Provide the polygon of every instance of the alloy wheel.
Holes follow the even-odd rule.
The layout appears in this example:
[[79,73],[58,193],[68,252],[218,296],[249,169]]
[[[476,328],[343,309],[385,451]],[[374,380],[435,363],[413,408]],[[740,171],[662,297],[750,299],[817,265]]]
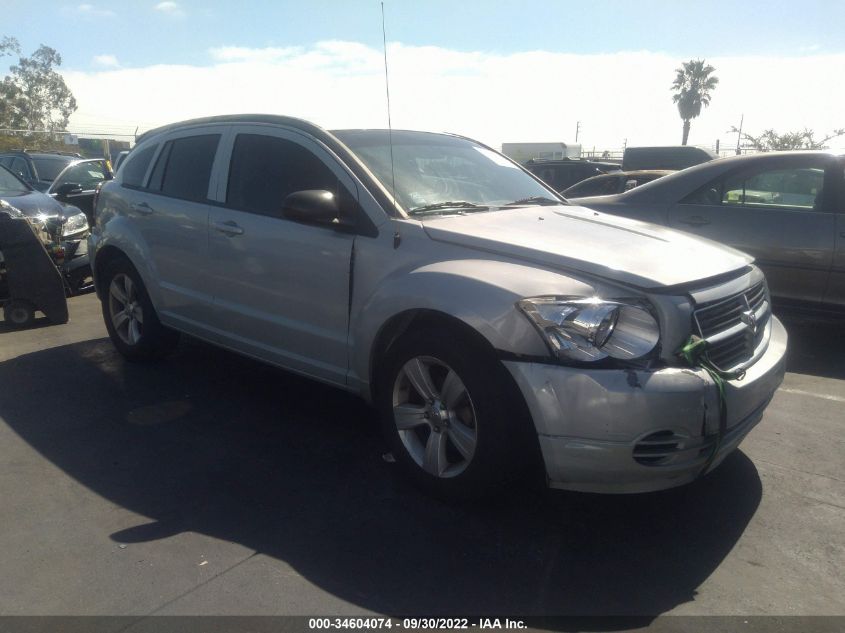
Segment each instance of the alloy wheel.
[[471,462],[477,446],[477,419],[475,409],[466,387],[456,372],[441,360],[427,356],[417,356],[406,362],[398,373],[394,382],[393,397],[393,418],[400,438],[409,455],[417,465],[430,474],[439,478],[455,477],[465,471]]
[[119,273],[113,277],[109,287],[109,315],[115,331],[122,341],[128,345],[134,346],[139,342],[143,332],[143,310],[138,295],[136,285],[126,273]]

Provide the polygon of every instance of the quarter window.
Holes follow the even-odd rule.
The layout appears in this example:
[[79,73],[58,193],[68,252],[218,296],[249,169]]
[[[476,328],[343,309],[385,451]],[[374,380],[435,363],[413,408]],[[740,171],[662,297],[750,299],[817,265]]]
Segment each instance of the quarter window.
[[[170,142],[169,152],[163,152],[154,170],[161,173],[161,191],[164,195],[192,201],[203,201],[207,199],[210,177],[216,150],[220,137],[219,133],[214,135],[203,135],[176,139]],[[157,180],[154,172],[153,181]]]
[[137,153],[126,158],[123,167],[122,185],[130,187],[139,187],[143,186],[143,180],[158,145],[152,145],[143,149]]
[[236,139],[232,153],[227,190],[227,205],[240,210],[267,215],[279,215],[285,197],[291,193],[303,190],[328,190],[342,197],[338,179],[326,165],[312,153],[298,144],[278,137],[249,134],[239,134]]

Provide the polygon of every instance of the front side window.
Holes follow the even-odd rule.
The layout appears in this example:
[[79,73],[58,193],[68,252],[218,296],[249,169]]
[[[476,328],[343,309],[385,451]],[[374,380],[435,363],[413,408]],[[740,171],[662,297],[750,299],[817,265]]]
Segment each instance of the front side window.
[[216,151],[220,138],[218,134],[187,137],[175,139],[169,143],[169,151],[161,154],[155,169],[161,176],[160,192],[171,197],[194,201],[203,201],[207,199],[210,177]]
[[743,178],[730,179],[726,182],[722,195],[722,203],[727,204],[741,204],[745,206],[780,206],[812,209],[820,199],[824,181],[824,170],[820,168],[796,168],[762,172]]
[[84,190],[89,190],[95,188],[97,184],[107,179],[107,174],[102,162],[90,162],[80,163],[67,168],[53,184],[50,190],[55,190],[63,184],[70,183],[77,184]]
[[278,215],[286,196],[294,192],[304,190],[327,190],[340,195],[338,177],[315,155],[297,143],[277,137],[252,134],[239,134],[235,141],[231,159],[227,191],[227,205],[240,210],[267,215]]
[[733,207],[781,207],[793,209],[818,209],[821,203],[825,176],[824,169],[813,167],[796,167],[737,174],[709,183],[682,201],[687,204],[698,204],[719,205]]
[[335,133],[359,158],[379,180],[388,192],[393,192],[398,202],[412,215],[449,202],[463,202],[485,207],[500,206],[529,198],[549,198],[557,200],[556,194],[544,187],[516,165],[501,155],[469,140],[447,135],[398,131],[392,133],[392,145],[387,131],[341,131]]

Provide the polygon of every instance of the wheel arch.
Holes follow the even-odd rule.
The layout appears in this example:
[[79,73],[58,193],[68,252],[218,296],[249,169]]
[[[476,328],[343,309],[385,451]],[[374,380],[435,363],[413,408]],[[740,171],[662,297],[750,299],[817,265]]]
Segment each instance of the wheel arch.
[[405,310],[389,318],[381,327],[376,335],[370,348],[368,373],[369,391],[369,399],[374,400],[376,384],[376,378],[380,369],[380,362],[388,352],[393,344],[403,335],[413,330],[427,328],[433,329],[441,328],[446,332],[471,340],[472,344],[492,356],[497,358],[497,352],[493,344],[474,327],[457,317],[438,310],[426,308],[415,308]]

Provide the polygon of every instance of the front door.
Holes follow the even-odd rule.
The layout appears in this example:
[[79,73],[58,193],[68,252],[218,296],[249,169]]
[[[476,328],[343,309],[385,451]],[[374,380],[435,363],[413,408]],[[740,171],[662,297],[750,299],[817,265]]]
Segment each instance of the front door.
[[300,190],[328,190],[349,206],[357,205],[357,188],[351,177],[323,147],[302,133],[263,126],[238,125],[228,140],[228,179],[217,192],[221,205],[212,209],[209,218],[209,257],[215,307],[214,314],[220,342],[240,351],[311,376],[344,385],[347,368],[347,338],[351,260],[356,235],[327,226],[294,222],[280,216],[285,196]]

